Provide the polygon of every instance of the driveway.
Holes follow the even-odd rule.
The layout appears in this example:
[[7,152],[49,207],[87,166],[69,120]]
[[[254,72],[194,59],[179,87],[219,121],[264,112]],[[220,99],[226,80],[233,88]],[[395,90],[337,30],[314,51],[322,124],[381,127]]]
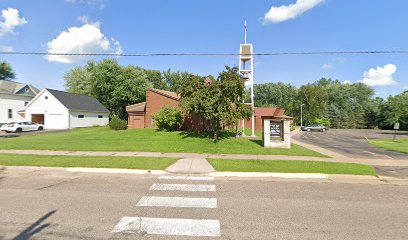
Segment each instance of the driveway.
[[[294,139],[309,144],[318,146],[352,158],[369,159],[397,159],[408,160],[408,155],[406,154],[381,149],[369,144],[367,140],[386,138],[392,138],[393,134],[393,131],[383,130],[343,130],[333,129],[326,132],[302,132],[294,136]],[[399,132],[396,138],[408,138],[408,132]]]
[[[374,139],[389,138],[393,138],[394,131],[384,130],[341,130],[333,129],[326,132],[302,132],[292,137],[301,142],[321,147],[354,159],[384,159],[408,161],[408,154],[399,153],[378,148],[368,143],[367,139],[369,140]],[[374,166],[379,175],[393,177],[408,179],[408,167],[394,167]],[[408,138],[408,132],[398,132],[397,138]]]
[[68,130],[43,130],[41,131],[32,131],[28,132],[12,133],[7,133],[3,131],[0,131],[0,137],[11,137],[25,135],[43,134],[50,133],[61,132],[66,131]]

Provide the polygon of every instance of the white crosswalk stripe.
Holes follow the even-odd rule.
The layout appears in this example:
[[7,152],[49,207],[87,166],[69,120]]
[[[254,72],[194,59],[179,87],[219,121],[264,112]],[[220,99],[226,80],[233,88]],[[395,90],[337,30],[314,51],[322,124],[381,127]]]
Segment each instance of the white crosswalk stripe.
[[153,184],[150,188],[150,190],[167,191],[182,191],[201,192],[214,192],[215,190],[215,185],[208,185],[190,184]]
[[191,208],[217,208],[217,200],[214,198],[197,198],[175,197],[163,197],[149,196],[145,196],[141,198],[137,204],[137,206],[154,207],[170,207]]
[[[144,234],[181,236],[200,237],[217,237],[221,236],[220,229],[220,221],[216,219],[195,219],[173,218],[155,218],[153,215],[148,217],[123,217],[111,232],[114,233],[123,233]],[[138,207],[154,208],[156,213],[157,208],[173,208],[206,209],[209,211],[218,207],[217,198],[189,197],[146,196],[143,196],[136,205]],[[170,193],[172,191],[195,192],[215,192],[216,188],[214,184],[164,184],[154,183],[149,190],[152,191],[160,191],[160,194]],[[178,181],[214,181],[214,176],[192,176],[170,175],[163,175],[158,177],[159,180]],[[169,217],[176,217],[174,216],[166,216]]]
[[158,178],[160,179],[171,180],[183,180],[200,181],[214,181],[214,177],[206,177],[188,176],[178,176],[166,175],[162,175]]
[[220,236],[220,225],[219,220],[209,220],[205,219],[201,220],[193,219],[159,218],[133,217],[123,217],[119,223],[117,224],[112,232],[117,233],[139,233],[167,235],[171,235],[200,237],[215,237]]

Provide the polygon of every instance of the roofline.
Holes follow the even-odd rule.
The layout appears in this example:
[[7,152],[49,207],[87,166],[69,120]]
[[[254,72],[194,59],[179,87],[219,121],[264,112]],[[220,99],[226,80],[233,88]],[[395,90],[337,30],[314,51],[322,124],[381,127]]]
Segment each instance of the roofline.
[[30,105],[32,105],[33,102],[37,99],[38,99],[41,94],[47,90],[45,88],[42,90],[32,99],[31,100],[23,110],[25,111]]
[[7,93],[0,92],[0,94],[7,95],[18,96],[25,97],[29,97],[34,98],[37,94],[33,96],[21,94]]
[[[177,101],[180,101],[181,97],[178,97],[178,98],[165,94],[161,92],[160,93],[160,89],[150,88],[149,87],[148,91],[151,91],[166,97]],[[163,91],[165,91],[164,89]]]
[[67,108],[69,112],[73,111],[86,112],[101,113],[110,113],[109,109],[108,111],[94,111],[86,110],[72,109]]
[[32,99],[30,101],[27,105],[23,110],[26,111],[27,108],[37,99],[46,91],[54,97],[60,105],[69,111],[69,109],[56,98],[52,93],[47,90],[47,88],[45,88],[42,90]]

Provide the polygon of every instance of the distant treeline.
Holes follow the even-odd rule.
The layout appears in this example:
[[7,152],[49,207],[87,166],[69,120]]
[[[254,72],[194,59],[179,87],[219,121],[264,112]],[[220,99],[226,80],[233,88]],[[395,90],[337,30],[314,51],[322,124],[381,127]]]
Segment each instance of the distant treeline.
[[314,83],[305,85],[298,88],[290,84],[281,82],[275,83],[256,84],[254,87],[254,102],[257,107],[281,107],[287,109],[286,114],[295,117],[295,123],[300,125],[300,118],[301,104],[303,104],[303,118],[304,124],[320,123],[335,128],[368,128],[393,129],[394,123],[400,122],[400,129],[408,130],[408,90],[396,96],[391,96],[386,99],[375,97],[375,91],[370,87],[362,83],[345,84],[337,80],[323,78]]
[[[254,85],[255,107],[279,107],[287,109],[286,114],[295,117],[295,123],[300,125],[300,106],[304,103],[303,110],[304,124],[321,123],[334,128],[371,128],[392,129],[395,122],[400,122],[400,128],[408,130],[408,91],[386,99],[375,97],[375,91],[370,87],[361,83],[345,84],[337,80],[323,78],[312,84],[304,85],[298,88],[288,83],[272,83],[258,84]],[[121,66],[116,59],[106,59],[99,62],[89,61],[84,67],[75,67],[65,74],[65,86],[69,92],[77,93],[96,97],[100,101],[115,115],[123,119],[127,119],[126,105],[145,101],[145,90],[150,87],[176,92],[180,92],[183,83],[190,80],[192,73],[168,70],[164,71],[151,70],[132,65],[126,66]],[[214,79],[211,75],[206,77]]]

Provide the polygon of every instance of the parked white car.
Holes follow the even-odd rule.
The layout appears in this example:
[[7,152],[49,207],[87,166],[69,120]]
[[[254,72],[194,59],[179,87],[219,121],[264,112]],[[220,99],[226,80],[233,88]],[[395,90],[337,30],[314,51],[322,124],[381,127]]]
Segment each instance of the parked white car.
[[44,126],[41,124],[39,124],[31,122],[13,122],[11,123],[5,124],[0,127],[0,131],[10,132],[14,132],[33,131],[40,131],[44,129]]

